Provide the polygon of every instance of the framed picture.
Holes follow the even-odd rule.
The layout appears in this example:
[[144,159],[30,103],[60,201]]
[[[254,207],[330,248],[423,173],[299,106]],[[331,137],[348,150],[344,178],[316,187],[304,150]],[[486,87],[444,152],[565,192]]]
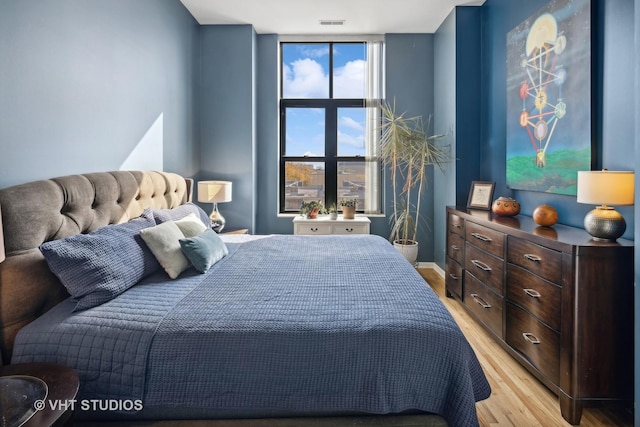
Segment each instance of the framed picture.
[[506,170],[506,183],[508,188],[571,195],[577,195],[577,171],[593,169],[595,157],[593,146],[594,136],[593,127],[592,90],[594,83],[591,74],[593,67],[591,52],[592,45],[591,22],[593,7],[591,0],[552,0],[507,33],[506,44],[507,49]]
[[491,206],[493,193],[494,192],[495,182],[473,181],[471,184],[467,206],[467,208],[489,210]]

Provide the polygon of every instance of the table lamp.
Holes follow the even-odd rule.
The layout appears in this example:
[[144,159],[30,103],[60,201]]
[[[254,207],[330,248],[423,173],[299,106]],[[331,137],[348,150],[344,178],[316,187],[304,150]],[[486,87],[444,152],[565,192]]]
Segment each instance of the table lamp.
[[228,181],[198,181],[198,201],[205,203],[213,203],[213,209],[210,217],[211,225],[214,231],[219,232],[225,227],[225,219],[218,210],[217,203],[228,202],[232,201],[232,182]]
[[601,171],[578,171],[577,188],[577,202],[580,203],[600,205],[586,215],[584,219],[584,226],[588,233],[596,240],[615,242],[617,238],[623,235],[626,229],[626,223],[622,215],[609,205],[634,205],[634,172],[628,171],[609,171],[605,169]]

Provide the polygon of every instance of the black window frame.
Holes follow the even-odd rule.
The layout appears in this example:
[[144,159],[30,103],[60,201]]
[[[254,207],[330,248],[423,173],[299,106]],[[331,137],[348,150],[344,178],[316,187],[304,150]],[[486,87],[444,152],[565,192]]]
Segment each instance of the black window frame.
[[[333,94],[334,66],[333,60],[334,46],[342,44],[361,44],[366,46],[367,42],[361,41],[343,41],[339,42],[327,41],[315,41],[311,42],[297,41],[295,42],[280,42],[280,64],[283,64],[283,45],[300,44],[308,45],[312,44],[329,45],[329,98],[283,98],[284,84],[283,80],[284,74],[281,70],[279,77],[280,81],[279,111],[280,129],[279,142],[280,146],[279,155],[279,211],[282,215],[297,212],[299,210],[286,209],[286,196],[285,192],[286,178],[286,163],[291,162],[313,162],[324,163],[325,168],[324,201],[326,208],[335,204],[339,209],[338,188],[338,164],[344,162],[376,162],[378,167],[378,173],[381,177],[382,167],[379,158],[359,155],[351,156],[338,156],[338,110],[342,108],[366,108],[366,98],[332,98]],[[314,108],[325,109],[325,133],[324,156],[286,156],[286,113],[288,108]],[[358,205],[357,213],[364,213],[364,206]],[[381,199],[375,204],[381,209]],[[381,198],[382,191],[378,191],[378,197]]]

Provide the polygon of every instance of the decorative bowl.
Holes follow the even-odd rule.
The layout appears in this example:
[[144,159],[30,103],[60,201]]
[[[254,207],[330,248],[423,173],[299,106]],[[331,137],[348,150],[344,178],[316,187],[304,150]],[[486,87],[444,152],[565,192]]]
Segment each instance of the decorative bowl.
[[520,205],[521,204],[514,199],[509,197],[501,196],[493,202],[492,207],[492,212],[499,216],[504,216],[508,217],[518,215],[521,209]]

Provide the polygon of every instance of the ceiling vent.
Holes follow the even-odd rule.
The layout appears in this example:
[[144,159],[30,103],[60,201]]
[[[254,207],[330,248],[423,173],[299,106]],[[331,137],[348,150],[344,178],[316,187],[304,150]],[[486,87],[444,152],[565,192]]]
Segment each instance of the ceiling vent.
[[346,20],[320,20],[320,25],[327,26],[340,26],[344,25],[345,21]]

